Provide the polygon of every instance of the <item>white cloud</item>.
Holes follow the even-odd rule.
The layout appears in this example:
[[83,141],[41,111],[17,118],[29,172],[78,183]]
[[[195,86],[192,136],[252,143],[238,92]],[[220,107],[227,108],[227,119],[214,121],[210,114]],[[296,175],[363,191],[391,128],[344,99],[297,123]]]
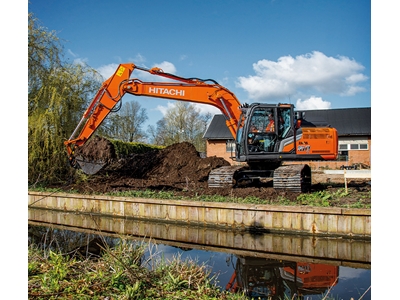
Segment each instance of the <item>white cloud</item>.
[[[213,115],[222,113],[219,109],[211,105],[195,103],[190,102],[190,104],[194,106],[199,110],[201,114],[211,113]],[[168,110],[173,109],[176,105],[178,100],[173,102],[167,101],[169,102],[165,105],[158,105],[155,109],[161,112],[163,116],[165,116]]]
[[77,56],[74,52],[73,53],[71,49],[69,49],[67,50],[68,54],[69,54],[73,57],[77,57]]
[[[171,81],[171,79],[168,79],[161,76],[154,75],[150,73],[138,70],[133,73],[131,77],[133,78],[137,78],[142,81],[149,82],[160,82]],[[165,73],[176,74],[177,72],[176,67],[171,63],[166,61],[162,61],[164,62],[154,64],[152,67],[157,67],[161,69]],[[139,66],[141,65],[137,64],[135,65]],[[144,67],[146,66],[142,66],[140,67]]]
[[164,73],[167,73],[176,74],[177,71],[174,65],[174,64],[171,63],[166,61],[163,61],[163,62],[156,64],[155,63],[153,67],[157,67],[163,70]]
[[[141,70],[135,70],[131,77],[133,78],[137,78],[143,81],[157,82],[166,81],[166,79],[162,77],[153,75],[147,72],[139,71]],[[97,68],[97,71],[102,75],[104,79],[108,79],[110,76],[114,74],[120,64],[112,63],[111,64],[101,66],[101,67]],[[177,71],[173,63],[168,62],[166,61],[163,62],[158,64],[154,64],[154,67],[158,67],[160,68],[166,73],[176,74]],[[140,66],[139,64],[136,65]]]
[[340,278],[344,280],[349,279],[356,279],[361,277],[366,274],[368,275],[370,271],[365,269],[357,269],[345,267],[341,267],[340,270]]
[[328,57],[324,54],[315,50],[314,52],[294,57],[288,56],[280,57],[276,62],[263,59],[252,65],[256,74],[238,78],[237,86],[242,88],[248,92],[250,99],[256,101],[260,101],[274,99],[281,99],[295,95],[300,92],[319,93],[329,93],[343,95],[352,95],[366,90],[359,84],[369,79],[368,77],[361,73],[365,68],[355,61],[344,56],[335,57]]
[[313,96],[305,100],[298,99],[296,102],[296,109],[301,110],[307,110],[326,109],[330,109],[331,107],[331,103],[327,101],[325,101],[320,97],[315,97]]
[[146,62],[146,58],[142,55],[139,53],[132,59],[129,60],[135,64],[135,65],[139,65],[140,66]]
[[78,54],[74,53],[71,49],[68,49],[67,52],[73,59],[73,64],[78,65],[83,65],[81,66],[87,65],[88,59],[86,58],[80,58]]
[[118,68],[119,64],[111,63],[113,64],[104,65],[98,68],[97,69],[97,70],[102,76],[105,80],[112,76]]
[[163,117],[166,115],[167,111],[174,108],[176,104],[175,102],[166,102],[168,103],[164,106],[165,105],[157,105],[156,110],[160,111],[162,113]]
[[218,108],[211,105],[205,104],[194,103],[193,105],[198,109],[199,109],[200,113],[204,115],[208,113],[211,113],[211,115],[220,114],[222,114],[221,110]]
[[79,58],[75,58],[77,59],[74,59],[73,63],[77,65],[83,65],[81,66],[87,65],[87,59]]

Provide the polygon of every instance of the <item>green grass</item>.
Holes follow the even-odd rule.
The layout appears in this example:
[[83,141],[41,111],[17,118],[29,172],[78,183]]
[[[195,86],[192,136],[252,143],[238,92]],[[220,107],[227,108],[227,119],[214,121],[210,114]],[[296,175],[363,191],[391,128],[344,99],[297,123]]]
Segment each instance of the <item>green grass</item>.
[[178,256],[169,261],[152,259],[157,254],[153,251],[147,259],[143,256],[147,246],[143,243],[139,245],[121,238],[121,242],[114,247],[105,246],[101,258],[88,258],[72,253],[66,254],[56,250],[43,249],[32,243],[28,249],[28,289],[29,299],[107,299],[158,299],[247,299],[241,294],[231,294],[221,290],[214,282],[216,278],[211,275],[210,268],[193,260],[183,260]]
[[[178,196],[171,191],[141,190],[135,190],[105,193],[105,195],[121,197],[144,198],[174,200],[199,201],[208,202],[230,203],[251,204],[285,205],[290,206],[306,206],[329,207],[358,208],[371,208],[370,200],[371,198],[371,191],[360,193],[348,192],[348,194],[344,188],[333,192],[323,190],[311,193],[304,193],[299,195],[295,201],[293,201],[283,196],[279,196],[274,199],[263,199],[252,196],[244,197],[246,198],[214,195]],[[31,189],[33,191],[57,193],[55,192],[66,192],[55,189],[47,189],[43,187]],[[76,191],[72,190],[68,193],[79,193]],[[342,201],[348,198],[352,201]]]

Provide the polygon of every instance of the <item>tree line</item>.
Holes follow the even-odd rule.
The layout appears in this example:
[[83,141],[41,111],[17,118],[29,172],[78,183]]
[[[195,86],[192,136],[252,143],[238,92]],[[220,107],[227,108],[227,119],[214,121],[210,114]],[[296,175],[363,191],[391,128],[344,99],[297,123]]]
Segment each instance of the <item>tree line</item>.
[[[77,172],[69,166],[67,156],[63,142],[68,139],[77,125],[83,113],[105,79],[93,68],[86,64],[69,62],[64,56],[63,42],[54,31],[49,31],[32,13],[28,13],[28,184],[33,185],[49,184],[74,180]],[[211,114],[203,115],[193,104],[177,101],[176,105],[168,110],[162,119],[157,122],[155,126],[149,126],[145,131],[143,127],[148,118],[146,109],[142,108],[139,102],[131,101],[124,102],[118,111],[110,114],[101,125],[96,133],[107,138],[120,140],[126,142],[139,142],[165,146],[185,141],[192,143],[200,153],[205,151],[205,142],[202,137],[211,118]]]

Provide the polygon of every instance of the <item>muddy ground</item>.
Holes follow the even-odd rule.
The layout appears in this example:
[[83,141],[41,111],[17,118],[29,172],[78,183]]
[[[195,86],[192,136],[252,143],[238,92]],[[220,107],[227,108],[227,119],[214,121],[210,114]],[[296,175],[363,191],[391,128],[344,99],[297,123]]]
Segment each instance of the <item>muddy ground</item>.
[[[263,199],[276,199],[280,196],[295,200],[299,194],[287,192],[278,192],[273,189],[271,181],[262,183],[255,186],[235,188],[208,188],[207,181],[208,175],[211,170],[218,167],[229,165],[227,161],[219,157],[213,157],[201,158],[193,145],[185,142],[172,145],[162,150],[156,150],[143,154],[136,154],[120,159],[116,159],[115,151],[112,144],[107,140],[99,137],[95,137],[75,154],[91,159],[95,158],[107,161],[107,165],[100,171],[93,175],[88,175],[87,180],[66,184],[59,188],[66,190],[75,190],[81,193],[101,193],[132,190],[160,190],[173,192],[177,196],[215,195],[241,197],[253,196]],[[312,192],[325,190],[333,192],[344,188],[344,182],[343,175],[325,175],[323,171],[317,172],[312,173]],[[356,202],[364,195],[368,195],[371,189],[370,180],[354,180],[348,181],[349,195],[339,202],[331,205],[335,206],[347,203]],[[371,201],[367,198],[366,203]]]

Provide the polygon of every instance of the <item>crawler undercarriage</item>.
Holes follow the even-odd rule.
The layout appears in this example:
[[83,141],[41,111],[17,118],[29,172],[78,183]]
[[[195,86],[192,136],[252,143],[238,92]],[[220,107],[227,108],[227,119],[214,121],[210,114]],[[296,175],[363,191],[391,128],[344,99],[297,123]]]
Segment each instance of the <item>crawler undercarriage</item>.
[[208,187],[235,187],[269,178],[273,178],[273,187],[277,190],[282,190],[294,192],[308,192],[311,187],[311,168],[306,164],[295,164],[291,165],[284,165],[272,170],[254,170],[250,169],[246,166],[226,166],[215,169],[210,172],[208,183]]

